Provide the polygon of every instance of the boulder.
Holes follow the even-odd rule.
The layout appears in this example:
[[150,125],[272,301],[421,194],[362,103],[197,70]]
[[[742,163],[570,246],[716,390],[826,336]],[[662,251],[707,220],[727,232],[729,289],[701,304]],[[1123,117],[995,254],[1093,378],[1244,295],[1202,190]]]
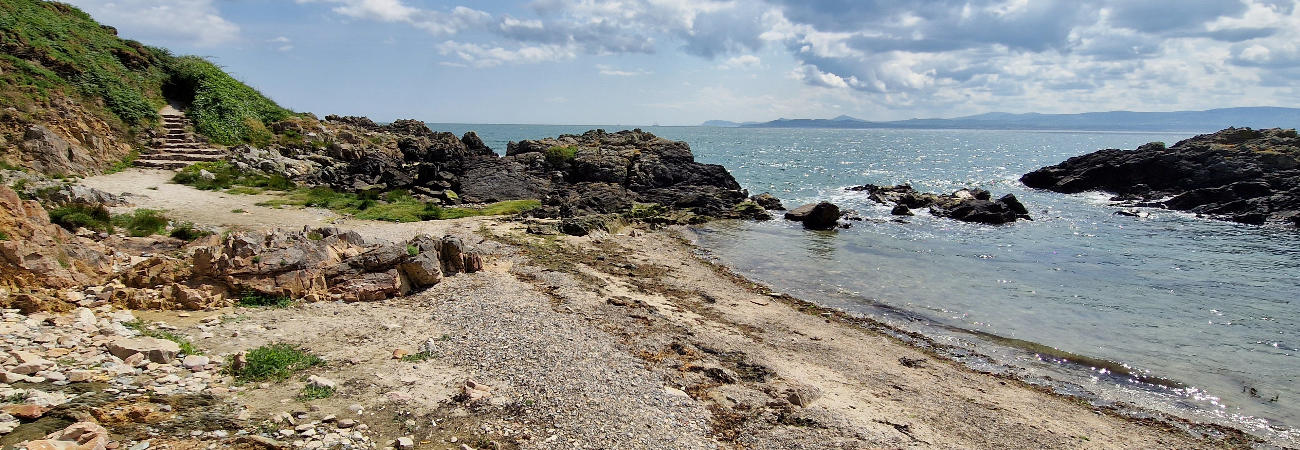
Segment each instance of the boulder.
[[106,346],[111,354],[121,359],[125,360],[136,354],[141,354],[149,361],[162,364],[169,363],[176,357],[180,350],[178,344],[168,340],[150,337],[135,337],[133,338],[118,338],[108,342]]
[[997,200],[992,200],[992,194],[987,190],[975,188],[958,190],[950,194],[942,195],[917,191],[909,185],[881,186],[868,184],[849,188],[850,191],[867,192],[871,200],[881,204],[894,204],[890,214],[904,216],[913,215],[911,210],[917,208],[929,208],[930,213],[935,216],[970,222],[990,224],[999,224],[1010,223],[1020,219],[1032,220],[1028,214],[1027,208],[1012,194],[1005,195]]
[[793,221],[801,222],[805,228],[823,230],[832,229],[836,227],[841,214],[839,207],[833,203],[827,202],[821,202],[814,204],[806,204],[785,213],[785,219]]
[[783,210],[785,209],[779,199],[771,194],[766,192],[750,198],[757,204],[767,210]]
[[904,216],[913,216],[914,214],[906,205],[898,204],[891,209],[891,215]]
[[26,446],[26,450],[106,450],[110,442],[110,434],[105,428],[93,422],[77,422],[61,430],[47,435],[44,439],[29,441]]

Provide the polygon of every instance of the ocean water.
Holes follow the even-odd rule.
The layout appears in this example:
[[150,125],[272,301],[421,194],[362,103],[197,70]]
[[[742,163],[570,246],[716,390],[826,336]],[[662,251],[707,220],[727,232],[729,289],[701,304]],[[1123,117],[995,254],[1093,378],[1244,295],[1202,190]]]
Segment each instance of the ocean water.
[[[644,127],[657,135],[689,143],[700,161],[725,165],[751,193],[771,192],[790,206],[828,199],[865,217],[848,229],[816,233],[782,220],[767,222],[718,221],[697,229],[697,242],[705,253],[744,275],[802,299],[869,316],[901,328],[923,332],[940,342],[981,352],[1020,375],[1059,383],[1086,393],[1098,403],[1124,402],[1199,420],[1239,425],[1283,444],[1299,442],[1293,427],[1300,427],[1300,231],[1263,228],[1202,219],[1181,213],[1153,209],[1145,219],[1117,215],[1104,194],[1066,195],[1028,189],[1016,180],[1025,172],[1102,148],[1132,148],[1150,141],[1176,142],[1196,133],[1041,132],[1037,131],[739,129],[697,127]],[[863,184],[909,183],[921,191],[948,192],[970,186],[1018,196],[1036,220],[1000,226],[978,225],[931,217],[926,212],[895,222],[887,209],[843,188]],[[474,129],[495,151],[504,152],[507,141],[586,131],[590,126],[484,125],[430,124],[436,129],[459,133]],[[1039,344],[1064,352],[1116,363],[1120,370],[1022,345],[1012,347],[990,335]],[[1165,379],[1172,382],[1150,384],[1123,373],[1125,368],[1150,380]]]

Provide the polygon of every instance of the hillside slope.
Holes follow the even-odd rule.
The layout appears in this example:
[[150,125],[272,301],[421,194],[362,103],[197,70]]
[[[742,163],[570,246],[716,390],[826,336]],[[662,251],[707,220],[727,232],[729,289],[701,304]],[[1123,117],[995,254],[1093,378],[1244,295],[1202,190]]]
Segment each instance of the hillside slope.
[[0,3],[0,165],[29,169],[49,175],[93,174],[119,166],[158,133],[158,111],[169,99],[188,105],[197,130],[216,143],[230,145],[254,140],[267,133],[264,124],[287,117],[291,113],[201,58],[172,56],[168,51],[118,37],[115,28],[101,25],[82,11],[66,4],[37,0],[7,0]]

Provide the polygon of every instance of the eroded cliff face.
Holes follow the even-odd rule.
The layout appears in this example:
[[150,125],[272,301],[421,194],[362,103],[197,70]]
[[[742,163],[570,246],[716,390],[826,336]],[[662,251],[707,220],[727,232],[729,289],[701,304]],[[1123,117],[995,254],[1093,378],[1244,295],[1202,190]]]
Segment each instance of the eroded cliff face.
[[60,296],[58,290],[106,282],[112,273],[115,259],[113,250],[91,239],[73,234],[50,222],[49,215],[39,203],[33,200],[24,201],[9,187],[0,185],[0,231],[5,239],[0,239],[0,290],[4,291],[0,297],[0,306],[26,309],[48,309],[43,305]]
[[1161,143],[1146,144],[1134,150],[1108,149],[1072,158],[1059,164],[1042,168],[1024,175],[1020,180],[1028,186],[1065,193],[1101,191],[1117,194],[1116,200],[1129,201],[1141,206],[1152,206],[1197,213],[1215,218],[1251,224],[1281,224],[1300,225],[1300,139],[1294,129],[1268,129],[1230,128],[1214,133],[1193,137],[1167,148]]
[[26,168],[47,175],[92,175],[100,173],[125,159],[139,143],[120,125],[116,125],[72,98],[54,93],[47,103],[25,112],[15,107],[0,109],[0,160],[9,166]]

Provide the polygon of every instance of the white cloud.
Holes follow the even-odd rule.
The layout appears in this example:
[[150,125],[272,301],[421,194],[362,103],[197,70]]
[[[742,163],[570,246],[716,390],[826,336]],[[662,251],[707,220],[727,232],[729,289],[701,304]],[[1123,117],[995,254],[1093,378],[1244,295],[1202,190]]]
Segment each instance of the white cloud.
[[240,27],[222,17],[212,0],[64,0],[91,14],[97,21],[117,27],[125,37],[157,43],[177,42],[202,47],[211,47],[239,40]]
[[612,76],[626,77],[646,75],[652,74],[652,72],[641,69],[631,70],[621,70],[607,65],[599,64],[595,66],[601,75]]
[[482,68],[499,66],[505,64],[515,64],[538,63],[570,60],[576,58],[576,50],[570,47],[551,45],[529,46],[523,46],[513,49],[508,49],[504,47],[452,41],[447,41],[437,46],[440,54],[455,56],[474,67]]
[[266,41],[271,44],[274,49],[281,52],[286,52],[291,51],[294,47],[290,38],[284,36],[280,36]]
[[727,59],[717,66],[718,68],[723,70],[736,69],[756,69],[762,67],[762,60],[758,56],[745,54],[733,57]]
[[486,12],[463,6],[457,6],[447,12],[417,8],[408,5],[401,0],[295,0],[298,4],[313,3],[324,3],[338,5],[330,9],[335,13],[352,19],[367,20],[389,23],[405,23],[438,36],[452,35],[473,27],[485,25],[492,17]]

